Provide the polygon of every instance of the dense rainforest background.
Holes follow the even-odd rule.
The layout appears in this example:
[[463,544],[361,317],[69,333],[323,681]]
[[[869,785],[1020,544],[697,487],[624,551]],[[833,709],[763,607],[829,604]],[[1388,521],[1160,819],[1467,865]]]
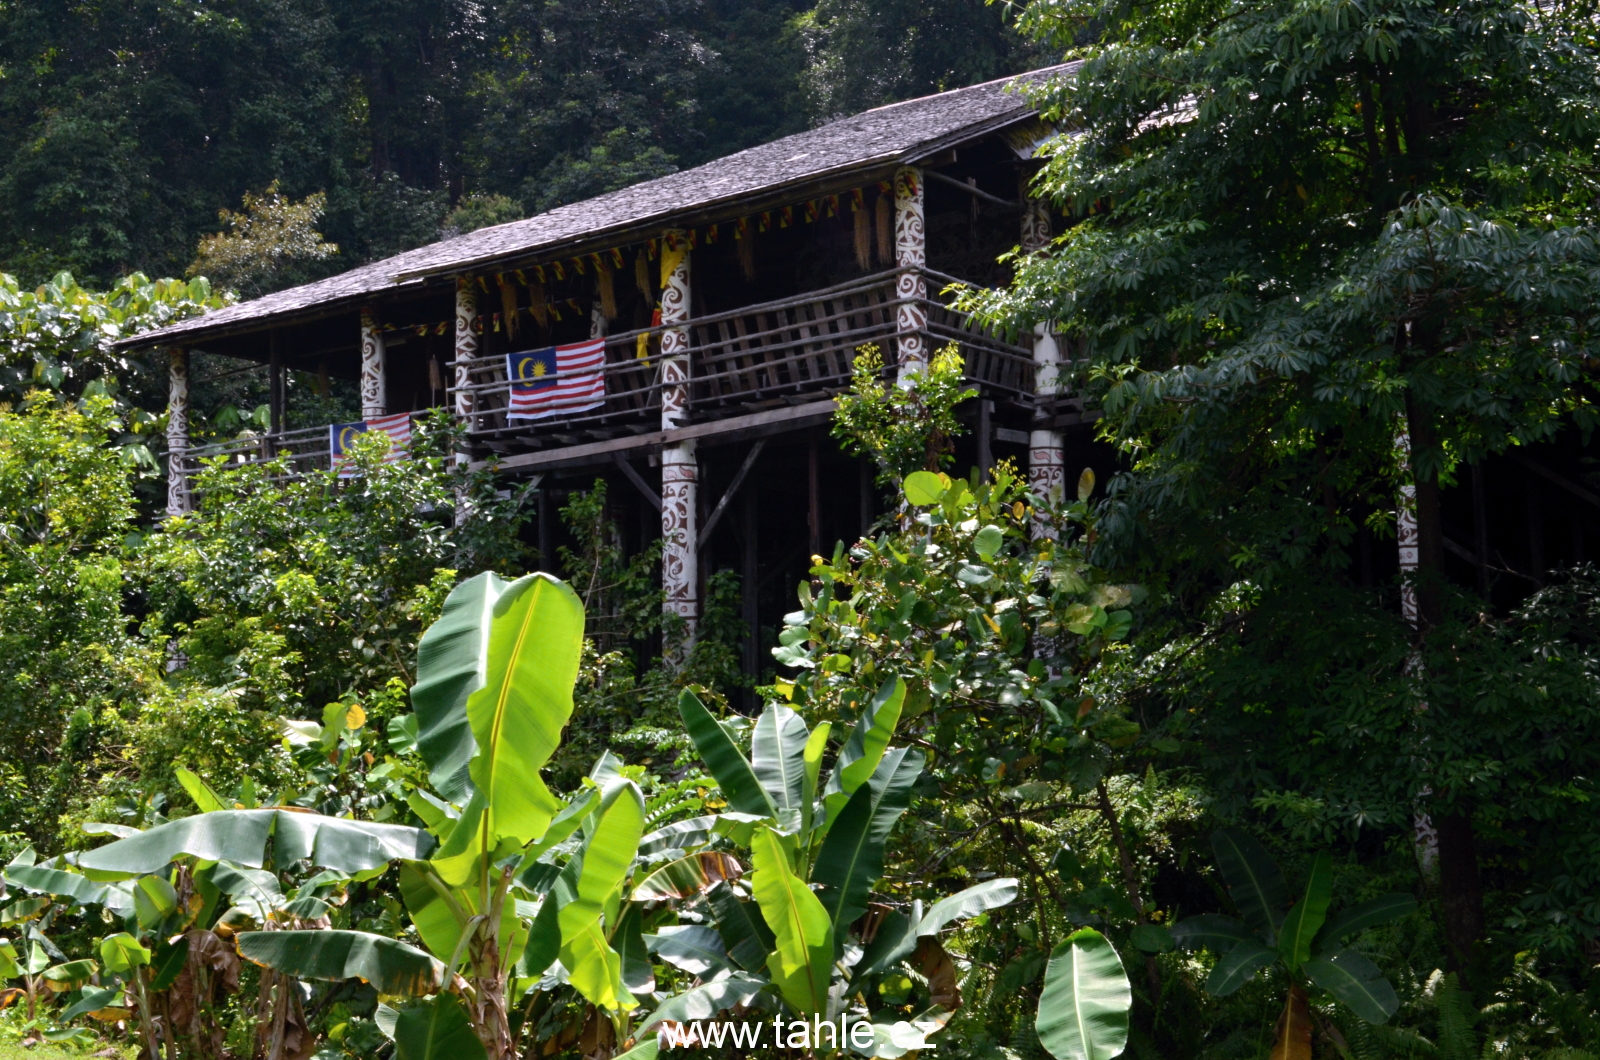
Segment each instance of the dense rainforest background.
[[[0,1046],[150,1057],[651,1060],[659,1022],[814,1014],[872,1024],[862,1055],[996,1059],[1595,1060],[1600,1054],[1600,601],[1596,377],[1600,365],[1600,21],[1590,5],[1499,0],[1204,0],[1155,7],[1110,1],[374,1],[0,4]],[[952,465],[966,393],[956,352],[904,389],[883,384],[864,355],[833,431],[896,501],[869,534],[814,557],[759,678],[742,673],[738,575],[711,571],[694,641],[661,609],[659,545],[625,553],[602,480],[566,496],[556,556],[534,554],[529,491],[454,463],[449,418],[421,416],[410,460],[389,463],[381,434],[358,443],[354,478],[217,464],[203,472],[194,513],[161,512],[162,372],[111,342],[226,303],[681,168],[861,109],[1062,60],[1087,60],[1034,99],[1070,135],[1045,146],[1033,184],[1069,222],[999,290],[950,292],[991,324],[1021,333],[1053,320],[1071,350],[1070,385],[1096,410],[1099,467],[1042,497],[1006,462],[987,477]],[[250,390],[209,363],[196,384],[195,434],[224,437],[264,427]],[[1416,519],[1416,569],[1395,561],[1401,519]]]
[[181,276],[203,234],[218,230],[218,213],[275,182],[286,197],[326,196],[321,230],[340,252],[320,265],[325,275],[466,229],[530,214],[760,144],[834,116],[1025,70],[1042,51],[1007,26],[1004,10],[971,0],[949,3],[768,0],[609,0],[605,3],[441,0],[254,0],[195,3],[143,0],[136,3],[16,3],[0,12],[0,262],[29,284],[68,269],[84,284],[105,286],[128,271]]

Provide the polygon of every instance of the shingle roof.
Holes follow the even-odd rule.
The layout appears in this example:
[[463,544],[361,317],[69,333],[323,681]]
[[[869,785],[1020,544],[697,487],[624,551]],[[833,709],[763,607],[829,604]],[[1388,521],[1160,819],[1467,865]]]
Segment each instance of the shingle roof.
[[524,219],[479,230],[399,254],[320,281],[280,291],[128,339],[118,345],[146,346],[251,330],[273,318],[302,317],[321,308],[421,286],[428,278],[544,253],[557,258],[567,247],[650,225],[665,228],[677,218],[802,185],[897,163],[911,163],[953,144],[1010,124],[1030,113],[1030,106],[1010,86],[1071,70],[1078,64],[1066,64],[870,110],[685,170]]

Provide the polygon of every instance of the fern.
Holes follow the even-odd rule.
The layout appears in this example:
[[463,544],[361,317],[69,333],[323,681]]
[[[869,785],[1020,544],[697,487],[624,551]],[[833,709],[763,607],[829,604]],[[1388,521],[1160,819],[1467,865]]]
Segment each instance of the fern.
[[1460,988],[1456,974],[1450,973],[1439,980],[1433,994],[1439,1022],[1438,1044],[1440,1060],[1478,1060],[1477,1038],[1472,1028],[1478,1017],[1468,997]]

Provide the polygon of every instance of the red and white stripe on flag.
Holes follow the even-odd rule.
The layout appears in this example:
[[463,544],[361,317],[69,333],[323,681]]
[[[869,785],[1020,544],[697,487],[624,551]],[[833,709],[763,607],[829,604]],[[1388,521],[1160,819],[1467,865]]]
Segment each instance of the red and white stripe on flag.
[[602,406],[606,395],[603,368],[605,361],[605,339],[595,338],[584,342],[507,354],[507,371],[510,384],[509,418],[533,419],[585,411]]
[[330,425],[330,458],[332,467],[337,470],[340,478],[350,478],[359,472],[349,463],[347,455],[349,447],[357,435],[379,430],[391,439],[391,450],[385,461],[391,463],[408,458],[412,434],[411,413],[405,412],[354,423]]

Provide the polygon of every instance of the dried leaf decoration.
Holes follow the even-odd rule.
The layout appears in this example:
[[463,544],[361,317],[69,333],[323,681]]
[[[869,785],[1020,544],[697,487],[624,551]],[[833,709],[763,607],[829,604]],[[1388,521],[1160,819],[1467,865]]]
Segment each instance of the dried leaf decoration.
[[520,324],[515,287],[502,275],[497,278],[502,306],[502,315],[506,323],[509,336],[513,339],[517,337]]
[[895,259],[894,246],[892,203],[887,195],[879,195],[876,206],[877,249],[880,264],[885,265],[893,264]]
[[544,287],[542,283],[536,281],[529,284],[529,308],[530,312],[541,328],[549,329],[549,312],[547,299]]
[[598,269],[597,281],[601,312],[608,320],[617,318],[618,312],[614,284],[614,274],[610,265],[602,262]]
[[871,221],[865,209],[858,209],[853,213],[854,235],[854,250],[858,267],[865,271],[871,268],[871,244],[872,240]]

